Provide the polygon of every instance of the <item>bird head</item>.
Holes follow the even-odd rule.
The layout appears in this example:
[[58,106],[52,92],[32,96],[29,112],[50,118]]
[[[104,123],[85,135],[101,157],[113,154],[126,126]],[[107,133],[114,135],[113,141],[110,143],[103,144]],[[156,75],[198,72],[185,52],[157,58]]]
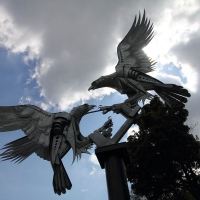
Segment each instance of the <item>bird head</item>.
[[79,121],[80,121],[82,117],[95,107],[97,105],[92,105],[84,104],[80,106],[74,107],[70,113],[72,115]]
[[107,80],[106,82],[106,77],[102,76],[100,78],[92,82],[90,88],[89,86],[88,91],[93,90],[100,88],[108,86],[106,84]]

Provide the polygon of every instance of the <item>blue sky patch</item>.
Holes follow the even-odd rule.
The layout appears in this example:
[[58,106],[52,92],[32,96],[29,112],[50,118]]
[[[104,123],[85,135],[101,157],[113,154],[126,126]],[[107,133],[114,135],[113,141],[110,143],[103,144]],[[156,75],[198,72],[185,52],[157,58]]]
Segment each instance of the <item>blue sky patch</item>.
[[181,81],[185,84],[187,83],[187,78],[183,76],[183,74],[181,72],[182,67],[179,67],[175,66],[171,61],[170,63],[163,66],[162,67],[160,71],[161,72],[175,76],[176,76],[180,77]]

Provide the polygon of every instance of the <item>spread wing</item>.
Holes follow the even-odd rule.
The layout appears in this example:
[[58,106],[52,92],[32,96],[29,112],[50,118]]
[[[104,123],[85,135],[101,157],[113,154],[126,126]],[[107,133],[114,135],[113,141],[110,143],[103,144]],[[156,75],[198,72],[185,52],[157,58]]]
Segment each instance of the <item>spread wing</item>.
[[49,147],[49,141],[50,133],[54,117],[54,114],[50,113],[47,112],[38,107],[31,105],[21,105],[19,106],[0,106],[0,132],[11,131],[19,129],[21,129],[29,139],[45,147]]
[[50,159],[49,155],[49,151],[47,147],[42,146],[42,145],[35,142],[36,141],[31,140],[26,136],[21,138],[6,144],[1,150],[3,150],[5,151],[1,154],[0,155],[3,161],[7,160],[16,161],[14,162],[19,163],[21,162],[31,155],[32,153],[36,153],[39,157],[49,161]]
[[139,13],[139,18],[135,17],[132,27],[124,38],[119,44],[117,48],[118,58],[119,60],[118,65],[121,64],[127,64],[139,71],[145,73],[149,72],[153,70],[152,66],[156,63],[153,61],[146,55],[142,49],[150,42],[153,37],[153,24],[150,23],[150,20],[147,19],[145,15],[145,10],[142,18],[141,20],[141,16]]
[[35,152],[38,156],[46,160],[49,160],[49,155],[48,150],[50,134],[51,129],[54,117],[54,114],[45,111],[38,107],[31,105],[22,105],[18,106],[0,106],[0,132],[22,129],[26,135],[25,137],[19,139],[9,143],[5,145],[2,150],[6,150],[0,155],[3,160],[7,160],[9,159],[16,162],[20,163],[21,162]]

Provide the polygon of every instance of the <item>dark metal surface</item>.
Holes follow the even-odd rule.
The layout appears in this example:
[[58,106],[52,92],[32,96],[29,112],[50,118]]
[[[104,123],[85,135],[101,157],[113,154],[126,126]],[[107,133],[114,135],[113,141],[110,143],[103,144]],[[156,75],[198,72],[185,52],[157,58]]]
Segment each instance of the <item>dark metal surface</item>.
[[109,200],[130,200],[129,192],[128,188],[127,181],[125,173],[125,169],[123,159],[115,155],[111,156],[105,161],[105,166],[106,178],[107,182],[108,194]]
[[130,200],[129,192],[127,182],[127,178],[126,178],[124,161],[129,162],[128,152],[126,147],[126,143],[118,143],[120,144],[116,144],[102,147],[96,149],[95,152],[98,159],[102,168],[105,168],[106,178],[107,182],[108,196],[109,200]]

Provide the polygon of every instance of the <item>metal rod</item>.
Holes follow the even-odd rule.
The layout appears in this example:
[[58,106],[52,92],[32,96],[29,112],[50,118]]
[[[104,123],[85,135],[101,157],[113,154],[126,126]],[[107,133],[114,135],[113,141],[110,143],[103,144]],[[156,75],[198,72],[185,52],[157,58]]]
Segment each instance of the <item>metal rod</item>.
[[[129,117],[116,133],[112,138],[113,143],[118,143],[128,130],[132,125],[135,119],[135,117],[133,116],[134,117]],[[136,115],[140,108],[141,107],[137,106],[134,111],[136,112],[133,114]]]
[[113,143],[118,143],[124,135],[132,125],[134,121],[134,118],[128,118],[125,122],[116,133],[113,137],[112,139]]
[[90,114],[91,113],[103,111],[104,110],[98,110],[94,111],[91,111],[85,114]]

